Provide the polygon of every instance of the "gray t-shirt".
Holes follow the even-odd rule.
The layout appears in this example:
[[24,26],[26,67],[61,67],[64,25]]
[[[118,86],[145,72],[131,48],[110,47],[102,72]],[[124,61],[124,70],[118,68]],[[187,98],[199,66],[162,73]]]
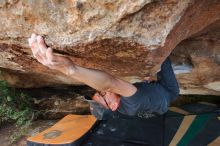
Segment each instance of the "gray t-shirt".
[[119,112],[123,114],[130,115],[132,116],[143,110],[147,111],[150,113],[156,113],[161,114],[165,113],[168,109],[169,104],[170,100],[170,95],[169,93],[163,86],[156,82],[150,82],[152,83],[144,82],[139,82],[141,83],[137,83],[133,84],[137,87],[137,92],[133,95],[129,97],[121,97],[120,105],[118,109]]

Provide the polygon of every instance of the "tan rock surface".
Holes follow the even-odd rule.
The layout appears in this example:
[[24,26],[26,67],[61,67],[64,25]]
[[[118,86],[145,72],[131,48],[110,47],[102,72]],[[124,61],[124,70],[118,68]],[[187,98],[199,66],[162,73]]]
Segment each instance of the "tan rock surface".
[[[70,1],[48,0],[43,1],[27,0],[0,0],[0,65],[2,72],[1,78],[7,79],[13,85],[20,87],[31,87],[52,86],[60,84],[80,84],[76,81],[70,80],[66,76],[48,69],[37,62],[32,56],[26,40],[33,32],[43,35],[47,43],[58,53],[69,56],[78,65],[100,69],[107,71],[113,74],[131,81],[141,80],[147,74],[154,75],[163,61],[171,52],[176,47],[174,54],[181,56],[187,50],[193,50],[187,55],[191,57],[193,68],[187,73],[178,74],[178,79],[180,83],[183,94],[211,94],[220,95],[219,86],[219,63],[214,60],[219,59],[219,48],[218,35],[206,35],[207,40],[199,39],[203,31],[214,32],[220,26],[217,22],[220,18],[220,0],[158,0],[98,0],[94,1],[86,0],[74,0]],[[193,51],[199,51],[205,55],[195,56]],[[180,60],[178,63],[174,57],[175,64],[183,64]],[[210,39],[215,48],[210,44]],[[199,48],[205,48],[201,52]],[[208,29],[209,27],[215,30]]]
[[210,25],[202,31],[187,39],[180,43],[174,50],[172,54],[172,58],[177,64],[181,64],[181,66],[186,68],[185,70],[181,70],[189,73],[182,74],[178,74],[177,77],[180,82],[181,88],[181,92],[184,94],[208,94],[219,95],[220,89],[220,45],[219,41],[220,39],[220,21],[216,21],[216,22]]

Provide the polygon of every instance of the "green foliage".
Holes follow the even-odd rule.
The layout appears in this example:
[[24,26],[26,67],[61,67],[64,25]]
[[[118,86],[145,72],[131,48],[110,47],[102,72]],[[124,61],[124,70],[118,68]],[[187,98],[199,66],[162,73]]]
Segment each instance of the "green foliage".
[[30,124],[33,119],[34,112],[32,108],[30,107],[32,106],[31,102],[31,98],[26,94],[18,92],[16,92],[14,88],[9,88],[7,82],[5,81],[0,81],[0,123],[3,122],[15,122],[15,124],[20,130],[19,129],[16,133],[12,134],[10,139],[11,139],[13,143],[16,140],[21,136],[24,135],[24,132]]
[[15,92],[15,89],[10,89],[8,86],[6,81],[0,81],[0,122],[7,121],[15,121],[17,126],[19,126],[23,125],[31,119],[33,112],[33,111],[31,108],[31,99],[28,95],[23,93],[19,93]]

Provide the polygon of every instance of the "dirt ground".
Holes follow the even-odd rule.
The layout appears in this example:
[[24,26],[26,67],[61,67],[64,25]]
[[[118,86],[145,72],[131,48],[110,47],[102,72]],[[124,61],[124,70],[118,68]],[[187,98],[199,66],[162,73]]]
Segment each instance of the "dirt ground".
[[0,126],[0,145],[3,146],[26,146],[26,141],[27,137],[35,135],[48,128],[49,127],[51,127],[55,122],[56,124],[56,120],[42,120],[38,121],[34,121],[33,123],[27,130],[26,136],[23,136],[19,138],[18,139],[15,143],[11,143],[12,140],[10,138],[13,133],[19,134],[18,131],[19,128],[14,125],[9,123],[5,123]]

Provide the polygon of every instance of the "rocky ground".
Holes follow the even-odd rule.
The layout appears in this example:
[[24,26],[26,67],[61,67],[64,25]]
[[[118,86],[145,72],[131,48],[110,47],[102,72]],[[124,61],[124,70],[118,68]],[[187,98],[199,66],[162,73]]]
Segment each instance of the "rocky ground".
[[[1,125],[0,130],[0,140],[1,146],[26,146],[26,139],[27,137],[35,135],[40,132],[52,126],[58,120],[37,120],[39,121],[34,121],[31,126],[26,129],[25,130],[25,135],[22,135],[21,131],[18,130],[20,129],[13,124],[7,123]],[[14,140],[12,139],[16,139],[15,142],[13,142]]]

